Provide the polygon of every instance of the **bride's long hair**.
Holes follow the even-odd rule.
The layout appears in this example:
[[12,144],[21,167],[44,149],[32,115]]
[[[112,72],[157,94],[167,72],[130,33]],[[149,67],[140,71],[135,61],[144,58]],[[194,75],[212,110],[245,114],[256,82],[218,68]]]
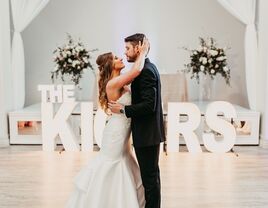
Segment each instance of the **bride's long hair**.
[[106,88],[108,82],[111,78],[113,69],[113,55],[110,51],[109,53],[105,53],[101,55],[99,55],[96,61],[97,65],[98,63],[99,73],[99,78],[98,82],[99,90],[99,102],[102,109],[107,113],[108,107],[108,99],[107,95]]

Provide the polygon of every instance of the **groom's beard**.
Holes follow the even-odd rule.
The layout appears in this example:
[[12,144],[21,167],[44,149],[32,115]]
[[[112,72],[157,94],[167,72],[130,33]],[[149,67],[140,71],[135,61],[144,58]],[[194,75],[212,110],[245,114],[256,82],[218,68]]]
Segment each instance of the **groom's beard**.
[[130,63],[132,63],[136,61],[138,55],[136,54],[135,56],[127,57],[127,61]]
[[132,63],[136,61],[133,59],[130,59],[126,60],[130,63]]

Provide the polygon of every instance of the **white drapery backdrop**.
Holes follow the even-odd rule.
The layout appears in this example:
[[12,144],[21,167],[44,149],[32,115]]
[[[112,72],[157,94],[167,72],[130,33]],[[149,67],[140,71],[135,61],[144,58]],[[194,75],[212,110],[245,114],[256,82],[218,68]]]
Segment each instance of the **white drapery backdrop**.
[[8,134],[7,115],[8,111],[12,109],[12,90],[10,89],[12,86],[10,81],[11,75],[11,70],[10,72],[11,64],[11,56],[10,31],[9,4],[9,0],[1,0],[0,3],[0,145],[8,145]]
[[245,52],[246,82],[248,98],[249,105],[251,109],[256,110],[257,108],[257,77],[256,72],[258,68],[257,59],[258,58],[257,35],[255,24],[256,2],[256,0],[217,0],[225,9],[242,22],[246,25],[245,40]]
[[47,4],[50,0],[11,0],[12,15],[13,19],[14,27],[14,34],[12,44],[12,61],[11,65],[12,71],[13,95],[14,98],[13,103],[13,109],[19,109],[24,107],[25,99],[25,63],[24,52],[23,41],[21,35],[21,33],[29,24],[40,12]]
[[268,48],[268,12],[267,14],[268,8],[268,1],[266,0],[258,0],[257,2],[258,20],[257,24],[258,36],[259,58],[259,68],[260,70],[258,78],[258,99],[259,102],[261,102],[257,104],[260,105],[260,110],[262,114],[261,129],[261,137],[266,144],[268,144],[268,111],[267,107],[268,103],[268,82],[267,84],[268,76],[268,52],[267,54]]

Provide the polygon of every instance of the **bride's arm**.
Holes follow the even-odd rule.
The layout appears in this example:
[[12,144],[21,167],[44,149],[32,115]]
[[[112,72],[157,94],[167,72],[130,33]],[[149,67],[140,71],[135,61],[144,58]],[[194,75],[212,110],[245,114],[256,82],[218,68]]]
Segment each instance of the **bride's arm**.
[[140,74],[144,66],[145,59],[148,51],[149,45],[148,41],[149,40],[145,39],[143,40],[143,44],[139,43],[139,47],[140,51],[139,55],[133,65],[131,69],[127,72],[115,78],[109,82],[110,87],[114,88],[119,89],[126,85],[130,84],[133,80],[135,78]]

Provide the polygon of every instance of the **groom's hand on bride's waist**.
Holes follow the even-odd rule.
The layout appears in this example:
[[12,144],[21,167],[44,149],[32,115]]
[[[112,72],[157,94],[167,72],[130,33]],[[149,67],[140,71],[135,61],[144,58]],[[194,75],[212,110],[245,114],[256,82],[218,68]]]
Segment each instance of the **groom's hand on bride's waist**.
[[108,108],[112,111],[111,112],[119,114],[122,113],[124,114],[124,105],[121,104],[114,101],[110,101],[108,104]]

